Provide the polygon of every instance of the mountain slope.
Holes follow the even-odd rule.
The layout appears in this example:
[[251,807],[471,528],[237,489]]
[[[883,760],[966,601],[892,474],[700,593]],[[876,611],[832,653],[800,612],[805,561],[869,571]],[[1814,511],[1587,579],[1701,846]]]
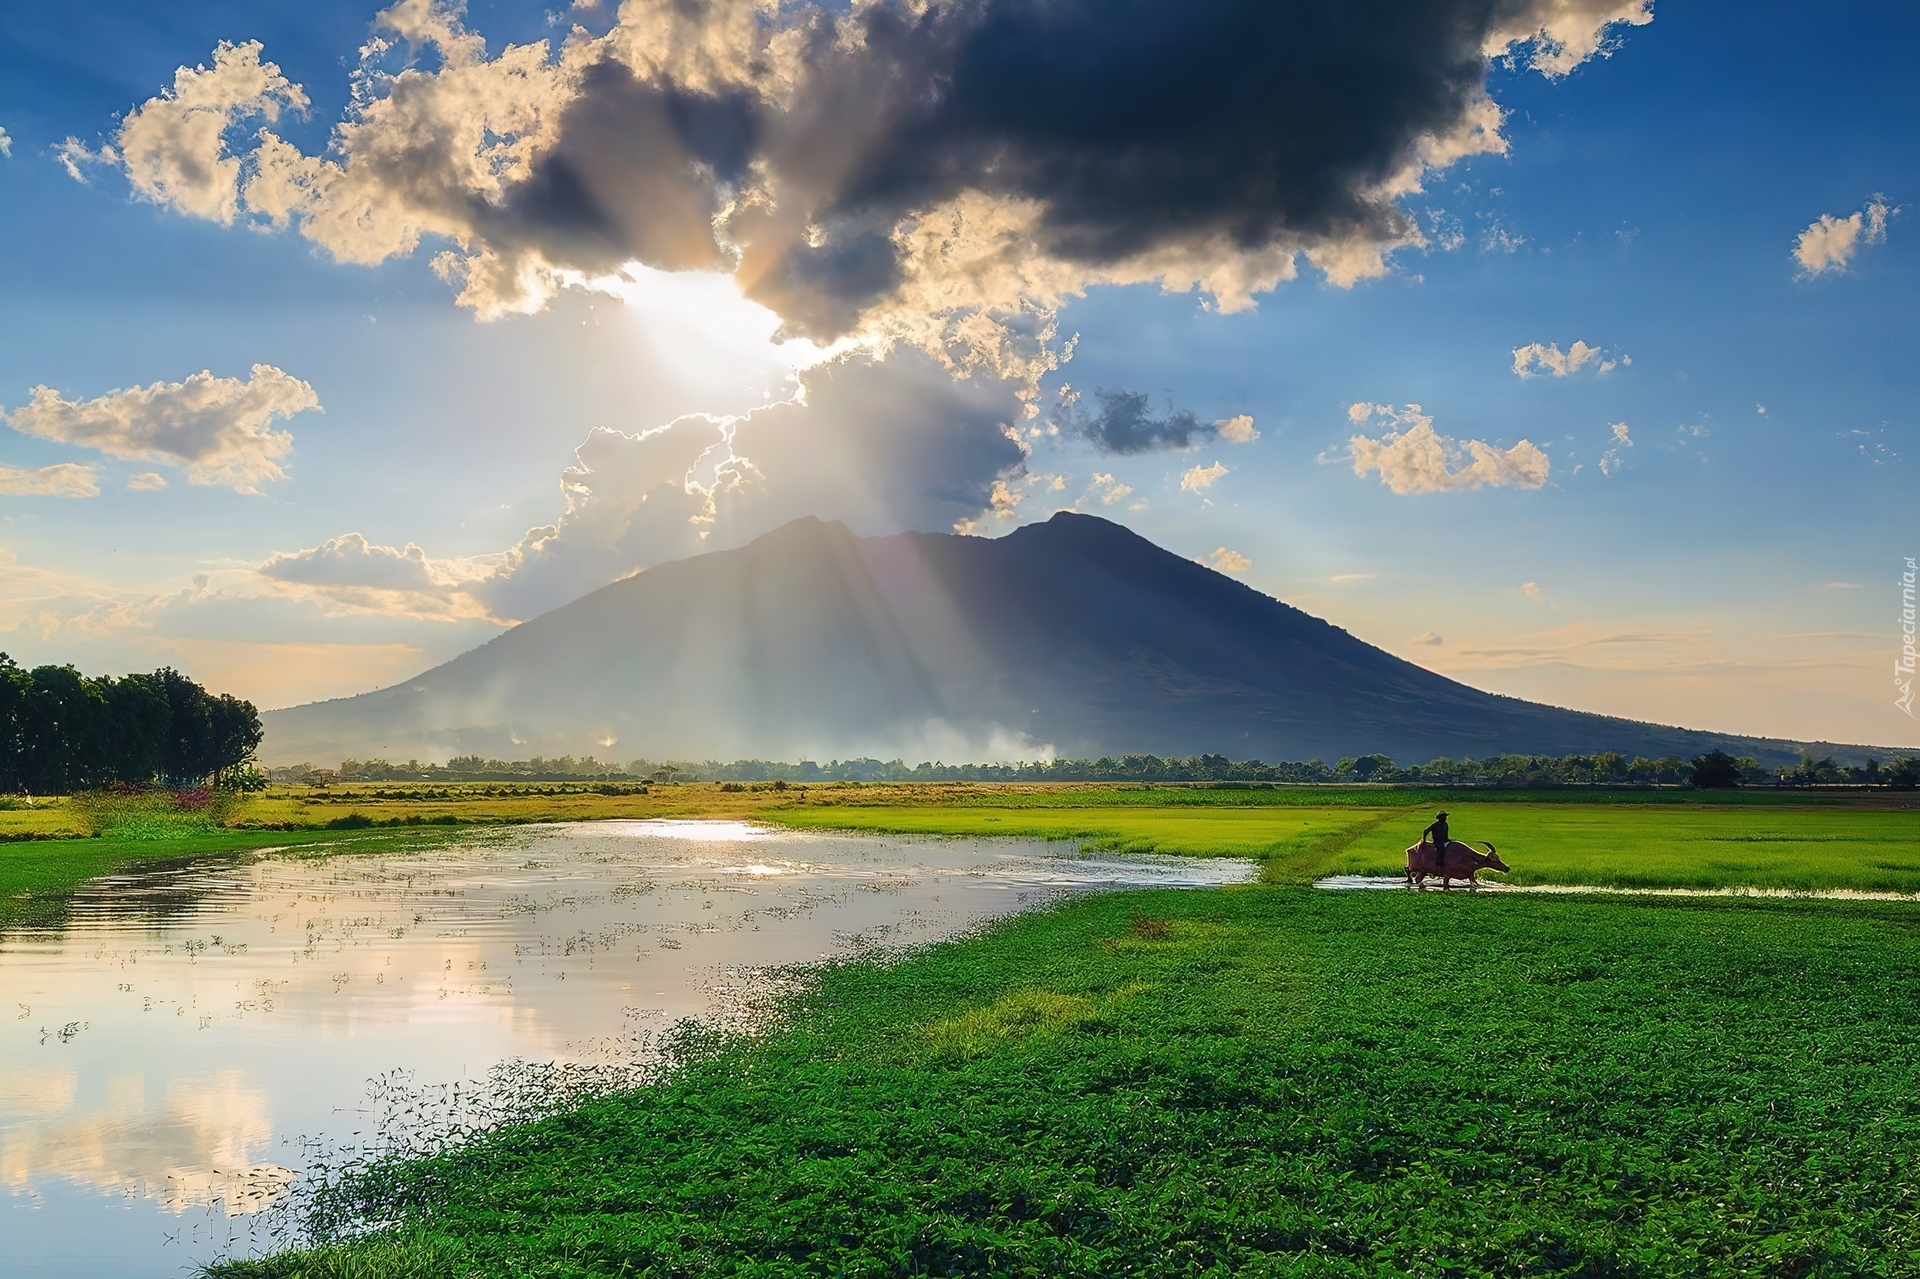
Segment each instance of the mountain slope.
[[740,548],[661,565],[536,618],[406,683],[365,695],[267,713],[264,756],[271,764],[375,757],[437,759],[456,753],[796,759],[870,755],[959,760],[1033,756],[1045,745],[1064,755],[1219,753],[1276,760],[1384,752],[1403,762],[1498,753],[1614,750],[1654,756],[1723,747],[1772,759],[1798,757],[1795,743],[1703,733],[1581,713],[1484,693],[1382,652],[1339,629],[1095,517],[1065,513],[997,539],[914,533],[860,539],[839,524],[803,518]]

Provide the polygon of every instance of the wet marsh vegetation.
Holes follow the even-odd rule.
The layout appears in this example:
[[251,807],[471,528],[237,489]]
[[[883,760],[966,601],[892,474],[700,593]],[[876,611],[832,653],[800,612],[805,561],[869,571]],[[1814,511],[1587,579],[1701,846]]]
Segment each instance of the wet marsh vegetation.
[[801,830],[1070,840],[1099,850],[1254,858],[1270,883],[1304,883],[1329,874],[1393,875],[1435,807],[1450,807],[1457,837],[1496,842],[1514,866],[1513,884],[1656,888],[1759,888],[1920,893],[1920,802],[1900,793],[1574,788],[1538,791],[1389,786],[1178,786],[1127,784],[688,784],[350,783],[324,787],[276,787],[215,812],[104,822],[91,801],[58,799],[0,807],[0,926],[58,916],[60,897],[85,879],[140,864],[211,855],[243,857],[256,850],[385,851],[360,840],[389,840],[396,847],[434,848],[477,827],[648,818],[747,819]]
[[660,1083],[493,1134],[441,1157],[371,1166],[335,1188],[327,1219],[360,1225],[308,1252],[214,1267],[224,1279],[282,1276],[707,1274],[1897,1275],[1920,1267],[1920,912],[1907,904],[1338,894],[1267,886],[1085,897],[889,963],[841,962],[790,1003],[784,1024],[759,1036],[705,1042]]
[[[829,962],[749,1035],[684,1035],[670,1071],[645,1087],[574,1100],[537,1122],[398,1147],[425,1157],[355,1164],[299,1196],[308,1251],[214,1265],[216,1276],[1013,1273],[1891,1276],[1920,1267],[1920,903],[1314,893],[1304,885],[1323,874],[1392,874],[1436,806],[1449,806],[1457,835],[1497,842],[1521,884],[1920,892],[1919,816],[1897,797],[1643,792],[1460,793],[1380,787],[654,786],[646,794],[490,786],[457,796],[377,784],[252,798],[189,832],[98,827],[99,836],[0,843],[0,927],[61,927],[66,896],[81,879],[132,864],[378,853],[403,877],[412,853],[537,837],[529,824],[608,817],[744,819],[803,832],[1068,841],[1096,851],[1248,858],[1262,867],[1262,886],[1084,898],[894,959]],[[41,805],[26,818],[78,825],[85,805]],[[694,933],[658,940],[678,963]],[[192,912],[161,893],[153,910]],[[552,909],[583,908],[567,889]]]

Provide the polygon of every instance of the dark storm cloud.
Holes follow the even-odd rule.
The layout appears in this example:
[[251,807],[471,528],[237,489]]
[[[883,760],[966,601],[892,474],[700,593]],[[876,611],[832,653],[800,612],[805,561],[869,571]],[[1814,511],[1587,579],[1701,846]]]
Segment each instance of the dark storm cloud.
[[1110,261],[1199,233],[1221,232],[1244,247],[1265,244],[1283,232],[1326,237],[1364,226],[1397,235],[1401,214],[1365,194],[1407,164],[1417,137],[1450,132],[1483,85],[1486,67],[1480,49],[1496,6],[1481,0],[1240,0],[1171,4],[1158,0],[990,0],[909,17],[897,3],[863,11],[864,55],[902,71],[882,107],[891,122],[837,196],[835,209],[910,210],[967,188],[1041,201],[1053,250],[1070,259]]
[[621,63],[601,62],[584,69],[579,92],[561,113],[555,143],[534,162],[528,179],[509,187],[500,201],[474,200],[472,218],[476,228],[489,242],[522,243],[538,248],[549,261],[603,274],[635,259],[662,270],[722,270],[729,264],[713,232],[725,191],[741,180],[753,158],[759,117],[756,100],[744,91],[705,93],[641,81]]
[[1048,316],[1091,285],[1148,282],[1208,292],[1227,311],[1295,276],[1301,254],[1340,286],[1386,271],[1385,255],[1422,237],[1400,200],[1461,157],[1507,149],[1486,83],[1491,55],[1520,51],[1544,74],[1560,76],[1607,49],[1615,25],[1651,22],[1650,0],[881,0],[846,7],[739,0],[624,0],[606,34],[489,50],[453,0],[398,0],[378,20],[352,105],[324,154],[308,155],[264,128],[238,153],[243,128],[309,100],[251,45],[221,47],[215,65],[134,111],[103,150],[69,146],[67,163],[119,163],[141,194],[198,216],[293,225],[344,261],[372,264],[433,244],[438,268],[483,317],[539,310],[558,289],[636,261],[665,270],[727,270],[794,333],[822,340],[854,334],[877,350],[906,343],[963,372],[985,367],[1032,390],[1059,359],[1012,327],[1019,316]]
[[[238,163],[223,148],[237,136],[182,125],[190,105],[163,95],[129,116],[117,149],[79,155],[122,159],[140,190],[198,215],[229,220],[239,199],[255,216],[300,229],[346,261],[376,263],[434,238],[459,248],[441,267],[483,315],[538,309],[571,273],[600,274],[631,260],[667,270],[730,270],[797,333],[832,339],[890,315],[869,337],[910,341],[932,354],[971,340],[900,317],[1047,310],[1092,284],[1159,280],[1173,288],[1203,287],[1231,310],[1293,275],[1302,252],[1342,285],[1384,270],[1381,255],[1420,236],[1398,199],[1462,156],[1506,149],[1486,86],[1489,55],[1531,43],[1531,64],[1554,76],[1605,50],[1613,24],[1651,21],[1646,0],[883,0],[847,8],[737,0],[627,0],[604,37],[576,33],[563,47],[507,46],[494,58],[446,0],[402,0],[382,15],[373,49],[440,61],[437,69],[370,70],[327,155],[307,155],[267,132]],[[255,63],[233,53],[198,88],[233,126],[308,100],[276,71],[264,87]]]
[[1093,416],[1071,412],[1056,424],[1064,435],[1086,438],[1102,453],[1128,455],[1163,450],[1185,450],[1217,437],[1219,430],[1218,424],[1200,422],[1190,410],[1171,410],[1162,418],[1152,417],[1147,394],[1103,389],[1094,392],[1101,409]]
[[[1233,0],[1172,4],[1159,0],[986,0],[919,7],[895,0],[866,7],[843,20],[843,38],[815,42],[792,100],[763,106],[752,132],[768,170],[826,234],[810,242],[773,214],[742,218],[740,239],[760,245],[768,261],[748,290],[810,336],[828,339],[850,329],[862,308],[886,296],[899,279],[898,251],[889,235],[901,219],[969,191],[1040,206],[1039,250],[1051,258],[1096,267],[1174,247],[1255,251],[1279,243],[1396,242],[1413,231],[1406,214],[1379,190],[1415,161],[1420,140],[1457,133],[1483,89],[1486,63],[1480,49],[1500,7],[1485,0]],[[644,147],[594,146],[592,165],[616,174],[633,164],[653,174],[654,131]],[[662,199],[657,214],[681,222],[677,205]],[[639,257],[648,246],[638,234],[627,245]],[[698,140],[688,135],[682,149],[698,156]]]

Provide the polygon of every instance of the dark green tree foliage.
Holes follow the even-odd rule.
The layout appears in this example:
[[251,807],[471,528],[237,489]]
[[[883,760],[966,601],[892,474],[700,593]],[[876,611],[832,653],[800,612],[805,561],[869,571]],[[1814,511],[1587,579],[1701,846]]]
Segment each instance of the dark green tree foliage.
[[1690,782],[1694,787],[1702,789],[1729,789],[1741,786],[1743,779],[1742,763],[1720,749],[1697,757],[1690,762]]
[[71,665],[22,669],[8,656],[0,652],[0,789],[35,794],[61,794],[115,783],[141,785],[160,780],[174,784],[201,784],[252,759],[263,733],[253,705],[229,695],[215,695],[172,669],[121,678],[84,676]]
[[114,777],[125,780],[154,778],[160,774],[165,763],[171,720],[170,702],[158,676],[134,674],[112,683],[107,692],[109,715],[113,730],[108,746],[108,766]]

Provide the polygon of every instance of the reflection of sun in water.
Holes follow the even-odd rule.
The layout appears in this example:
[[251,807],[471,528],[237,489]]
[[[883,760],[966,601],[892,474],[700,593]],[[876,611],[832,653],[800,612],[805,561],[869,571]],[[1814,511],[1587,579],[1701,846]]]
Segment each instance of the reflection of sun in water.
[[585,281],[586,287],[621,300],[657,350],[671,362],[706,369],[737,367],[743,372],[774,371],[789,373],[816,365],[854,346],[845,338],[824,349],[806,338],[776,339],[782,322],[775,312],[744,297],[734,277],[725,273],[666,272],[631,261],[619,273]]

